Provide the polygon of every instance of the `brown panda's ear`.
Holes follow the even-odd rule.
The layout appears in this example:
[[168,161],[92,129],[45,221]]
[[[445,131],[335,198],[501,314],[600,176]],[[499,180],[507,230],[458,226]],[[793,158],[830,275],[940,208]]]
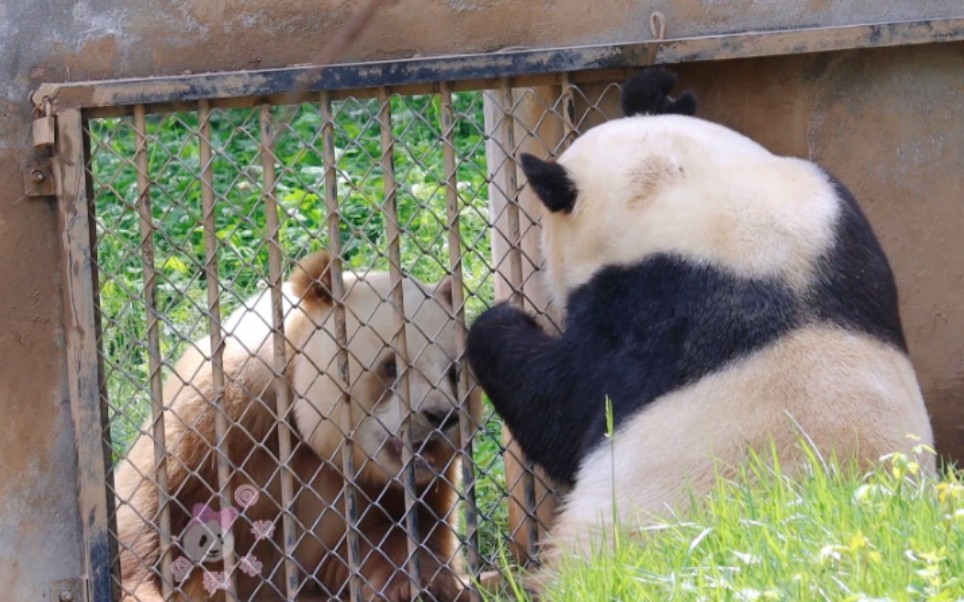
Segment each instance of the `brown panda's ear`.
[[577,190],[565,167],[555,162],[545,161],[523,152],[520,163],[528,181],[543,204],[552,212],[571,212],[576,202]]
[[331,257],[327,251],[318,251],[302,259],[295,268],[289,279],[294,288],[294,292],[297,298],[328,303],[332,301],[331,286],[331,275],[330,271]]
[[450,276],[446,276],[436,287],[434,293],[434,297],[444,302],[449,310],[453,309],[454,304],[453,299],[453,278]]

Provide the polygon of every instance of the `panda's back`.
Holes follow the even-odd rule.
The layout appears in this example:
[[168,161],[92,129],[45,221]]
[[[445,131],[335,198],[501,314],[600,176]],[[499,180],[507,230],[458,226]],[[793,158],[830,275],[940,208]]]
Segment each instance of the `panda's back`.
[[[891,269],[867,219],[849,192],[827,175],[825,196],[830,195],[837,207],[825,224],[828,242],[821,253],[809,259],[799,278],[788,277],[780,271],[764,276],[748,275],[746,271],[682,253],[654,253],[630,265],[612,265],[598,271],[589,281],[572,292],[568,300],[566,332],[584,347],[573,370],[589,371],[597,376],[577,385],[588,400],[585,419],[588,426],[581,444],[585,454],[605,440],[606,416],[599,410],[604,397],[612,404],[617,428],[660,399],[705,377],[730,370],[735,363],[749,358],[799,331],[814,328],[827,328],[866,339],[869,346],[883,345],[906,359],[906,346],[900,320],[896,287]],[[846,381],[849,374],[840,371],[836,378]],[[762,355],[758,361],[767,362],[771,356]]]
[[[638,352],[648,344],[647,360],[635,371],[627,353],[605,365],[607,389],[594,394],[636,390],[637,395],[611,399],[617,415],[614,437],[605,437],[606,417],[595,415],[584,441],[584,452],[565,513],[553,535],[557,541],[576,540],[615,507],[632,510],[620,520],[649,522],[648,515],[666,516],[669,507],[679,511],[690,501],[689,491],[704,492],[718,475],[746,460],[749,450],[778,451],[783,470],[791,474],[804,466],[806,445],[862,468],[888,452],[909,452],[919,441],[932,442],[931,428],[903,336],[893,274],[873,231],[852,196],[836,183],[838,210],[831,243],[813,264],[805,287],[779,277],[753,278],[683,256],[652,255],[634,265],[606,268],[570,297],[567,329],[597,328],[594,338]],[[610,338],[598,337],[608,319]],[[622,312],[601,312],[603,307],[621,307]]]

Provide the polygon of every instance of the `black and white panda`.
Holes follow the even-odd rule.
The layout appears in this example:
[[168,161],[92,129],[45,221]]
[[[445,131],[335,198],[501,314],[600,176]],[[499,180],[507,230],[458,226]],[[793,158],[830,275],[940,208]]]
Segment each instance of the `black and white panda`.
[[[820,453],[869,464],[883,454],[932,443],[931,428],[902,332],[894,276],[867,220],[849,192],[821,168],[803,159],[776,156],[738,132],[691,116],[696,106],[691,94],[669,97],[676,75],[651,68],[625,84],[622,100],[626,117],[592,128],[552,163],[524,154],[520,162],[529,182],[548,210],[541,219],[548,285],[567,312],[562,336],[548,336],[526,313],[503,303],[479,316],[468,334],[468,356],[475,374],[525,453],[571,491],[550,537],[554,549],[587,552],[591,534],[612,521],[615,507],[622,525],[682,508],[691,490],[704,491],[716,476],[715,464],[736,465],[753,449],[767,451],[772,439],[784,469],[791,473],[803,463],[800,438],[808,437]],[[612,443],[606,440],[606,398],[611,400],[615,429]]]

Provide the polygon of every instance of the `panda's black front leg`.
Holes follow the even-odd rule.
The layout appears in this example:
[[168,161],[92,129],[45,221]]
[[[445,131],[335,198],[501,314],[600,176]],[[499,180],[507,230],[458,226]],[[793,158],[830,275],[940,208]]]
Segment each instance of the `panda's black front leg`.
[[516,307],[503,303],[493,307],[478,317],[469,330],[467,345],[468,357],[473,371],[501,415],[513,415],[523,408],[517,407],[522,400],[520,393],[526,389],[533,375],[529,365],[537,355],[551,347],[553,340],[544,333],[532,317]]
[[545,333],[531,316],[507,304],[500,304],[486,311],[475,322],[468,333],[467,352],[469,361],[478,380],[526,455],[544,468],[551,477],[562,483],[572,484],[579,459],[579,446],[587,423],[578,415],[581,405],[573,397],[575,373],[569,363],[565,344]]

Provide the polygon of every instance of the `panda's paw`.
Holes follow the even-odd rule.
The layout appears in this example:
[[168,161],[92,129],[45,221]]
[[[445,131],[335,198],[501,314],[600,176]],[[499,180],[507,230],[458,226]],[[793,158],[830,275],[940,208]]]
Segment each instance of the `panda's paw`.
[[625,82],[622,87],[621,103],[624,114],[627,117],[640,114],[656,115],[667,114],[693,115],[696,110],[696,99],[690,91],[685,91],[677,97],[670,96],[670,92],[677,81],[677,75],[672,72],[661,67],[648,67]]
[[469,338],[472,339],[475,332],[475,338],[482,336],[493,336],[498,337],[502,335],[528,329],[535,329],[539,330],[539,326],[533,318],[522,310],[507,303],[500,303],[485,311],[476,320],[469,331]]
[[512,348],[524,343],[529,333],[538,333],[545,336],[535,320],[523,311],[506,303],[501,303],[487,310],[477,318],[469,330],[467,340],[467,352],[470,363],[477,372],[496,366]]

